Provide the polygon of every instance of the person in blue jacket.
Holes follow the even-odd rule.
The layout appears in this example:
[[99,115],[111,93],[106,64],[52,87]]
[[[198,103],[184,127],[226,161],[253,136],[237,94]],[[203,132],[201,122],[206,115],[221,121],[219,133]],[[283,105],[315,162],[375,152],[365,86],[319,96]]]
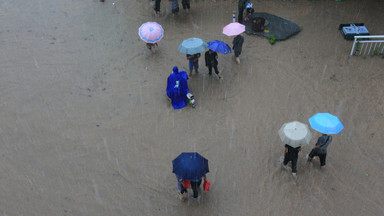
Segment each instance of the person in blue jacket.
[[187,73],[184,71],[179,71],[177,66],[175,66],[174,68],[173,66],[173,71],[169,76],[167,82],[167,87],[166,91],[167,95],[171,100],[174,109],[180,109],[186,106],[187,104],[187,95],[189,91],[187,81]]

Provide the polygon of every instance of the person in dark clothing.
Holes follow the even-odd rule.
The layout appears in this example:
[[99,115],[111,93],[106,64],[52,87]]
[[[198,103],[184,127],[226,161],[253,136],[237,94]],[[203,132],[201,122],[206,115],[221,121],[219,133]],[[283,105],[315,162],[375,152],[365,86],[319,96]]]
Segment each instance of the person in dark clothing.
[[232,49],[234,50],[234,53],[237,63],[240,64],[240,61],[239,57],[242,51],[243,41],[244,43],[244,38],[241,34],[239,35],[238,35],[234,38],[232,43],[233,45]]
[[217,52],[212,51],[214,50],[209,49],[205,54],[205,65],[208,67],[209,71],[209,75],[212,75],[212,67],[214,68],[215,72],[219,78],[220,80],[221,78],[221,76],[219,74],[218,67],[217,69],[218,61],[217,62],[218,57]]
[[[201,178],[201,180],[196,182],[192,181],[191,182],[191,187],[193,191],[193,197],[196,198],[198,197],[198,188],[200,187],[202,180]],[[204,181],[207,181],[207,179],[205,175],[203,177]]]
[[193,197],[196,198],[198,197],[198,188],[200,187],[202,180],[201,180],[197,182],[191,181],[191,187],[193,191]]
[[286,166],[291,160],[292,174],[295,178],[296,176],[297,170],[297,166],[298,154],[300,150],[301,152],[301,147],[295,147],[297,148],[292,147],[287,144],[285,144],[284,156],[284,160],[282,164],[284,168],[288,168]]
[[246,10],[246,14],[244,20],[244,21],[248,21],[251,19],[248,17],[252,16],[255,11],[253,8],[247,8]]
[[321,134],[323,135],[319,137],[315,146],[311,151],[308,156],[308,161],[311,162],[314,157],[317,156],[319,157],[320,161],[321,169],[324,169],[326,164],[326,162],[327,148],[332,141],[333,140],[332,136],[325,134]]
[[188,13],[190,9],[190,0],[182,0],[182,5],[184,10]]
[[154,9],[156,16],[159,16],[160,14],[160,6],[161,0],[155,0],[155,5]]
[[239,0],[238,3],[238,10],[239,12],[238,17],[238,21],[239,23],[243,23],[243,14],[247,4],[247,0]]

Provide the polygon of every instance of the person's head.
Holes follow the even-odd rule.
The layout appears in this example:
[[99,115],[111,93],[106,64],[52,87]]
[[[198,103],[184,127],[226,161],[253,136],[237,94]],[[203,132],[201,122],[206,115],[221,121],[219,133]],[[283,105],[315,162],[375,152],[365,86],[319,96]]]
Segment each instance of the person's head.
[[178,67],[176,66],[173,67],[173,72],[176,73],[178,73]]
[[323,133],[322,136],[328,136],[328,135]]

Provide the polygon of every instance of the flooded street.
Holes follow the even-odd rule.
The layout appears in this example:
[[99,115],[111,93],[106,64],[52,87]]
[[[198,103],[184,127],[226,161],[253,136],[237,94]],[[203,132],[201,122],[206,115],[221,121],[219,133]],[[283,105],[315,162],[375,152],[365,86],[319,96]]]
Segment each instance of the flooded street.
[[[338,29],[340,23],[364,22],[371,35],[383,35],[384,1],[367,0],[362,6],[358,0],[333,1],[299,0],[289,1],[267,0],[251,0],[256,11],[270,13],[296,23],[303,31],[288,39],[271,46],[266,38],[246,34],[240,65],[236,64],[232,54],[219,54],[218,67],[224,80],[209,76],[202,52],[199,74],[193,74],[188,84],[197,101],[196,108],[188,107],[175,111],[169,103],[165,92],[167,79],[174,65],[187,72],[189,66],[185,56],[176,49],[185,38],[198,37],[206,41],[221,40],[231,45],[233,38],[222,34],[222,28],[232,21],[232,12],[237,10],[237,0],[191,0],[191,11],[187,15],[181,8],[178,16],[172,17],[169,0],[161,1],[161,17],[155,17],[150,0],[105,0],[104,4],[96,0],[38,0],[34,1],[2,0],[0,4],[0,173],[0,216],[26,215],[70,215],[74,216],[117,215],[142,216],[197,215],[380,215],[384,210],[384,132],[383,72],[384,60],[381,56],[349,56],[353,42],[345,40]],[[319,159],[309,164],[305,158],[321,134],[313,130],[312,142],[299,153],[297,179],[281,167],[279,160],[285,150],[277,133],[283,123],[296,120],[309,125],[308,119],[315,113],[329,112],[339,117],[345,127],[341,134],[334,135],[328,150],[326,170],[320,170]],[[182,152],[196,152],[209,160],[210,171],[207,175],[212,187],[195,200],[190,190],[187,202],[178,200],[176,179],[172,171],[172,160]],[[155,54],[151,54],[138,35],[140,24],[153,20],[164,27],[164,35]]]

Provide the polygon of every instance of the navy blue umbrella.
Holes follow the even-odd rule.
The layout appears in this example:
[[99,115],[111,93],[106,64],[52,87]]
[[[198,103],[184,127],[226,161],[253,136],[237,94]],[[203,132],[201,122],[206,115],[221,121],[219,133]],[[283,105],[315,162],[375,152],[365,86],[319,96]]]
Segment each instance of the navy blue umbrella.
[[213,41],[208,42],[208,48],[216,52],[224,54],[231,53],[231,49],[229,45],[221,41],[217,40]]
[[207,159],[206,159],[196,152],[183,152],[176,158],[172,161],[173,167],[173,173],[180,178],[184,180],[199,181],[200,181],[205,174],[209,172],[208,161]]

